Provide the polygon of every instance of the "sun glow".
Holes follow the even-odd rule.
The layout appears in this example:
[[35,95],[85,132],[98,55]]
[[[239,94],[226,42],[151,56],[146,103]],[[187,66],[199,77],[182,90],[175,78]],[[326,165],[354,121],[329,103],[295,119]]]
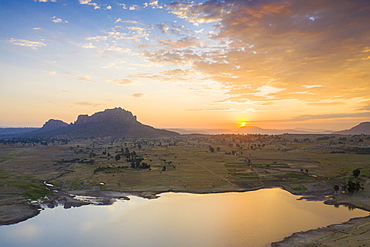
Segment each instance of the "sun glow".
[[246,127],[247,126],[247,122],[241,122],[240,127]]

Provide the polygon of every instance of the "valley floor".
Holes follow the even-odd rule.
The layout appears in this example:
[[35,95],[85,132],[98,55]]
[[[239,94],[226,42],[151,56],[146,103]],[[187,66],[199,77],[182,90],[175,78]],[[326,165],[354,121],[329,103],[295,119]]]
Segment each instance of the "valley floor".
[[[49,140],[43,143],[0,143],[0,224],[13,224],[38,214],[41,201],[51,207],[61,203],[66,207],[79,206],[89,203],[78,199],[81,195],[101,198],[99,203],[108,204],[118,198],[124,198],[128,193],[153,198],[159,193],[168,191],[198,193],[212,193],[253,190],[268,187],[282,187],[294,194],[299,195],[311,200],[326,200],[331,204],[342,204],[370,210],[370,173],[369,154],[358,154],[353,150],[370,147],[370,137],[351,137],[311,135],[282,135],[278,136],[256,135],[188,135],[170,139],[147,139],[119,140],[115,139],[69,140],[67,143]],[[358,246],[369,244],[368,233],[370,225],[370,217],[343,224],[296,234],[273,246],[281,246],[347,246],[354,243]],[[347,184],[348,180],[358,181],[365,188],[357,193],[345,193],[341,188]],[[354,178],[352,172],[355,168],[361,170],[360,176]],[[335,192],[334,185],[338,185],[339,190]]]

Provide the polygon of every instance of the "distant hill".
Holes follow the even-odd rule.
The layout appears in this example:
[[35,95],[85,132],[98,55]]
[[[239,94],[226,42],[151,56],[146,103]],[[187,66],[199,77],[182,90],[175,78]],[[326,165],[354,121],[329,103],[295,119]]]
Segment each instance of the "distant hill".
[[172,131],[174,131],[181,134],[204,134],[208,135],[217,134],[224,134],[231,133],[231,131],[226,129],[204,129],[186,128],[167,128],[167,130]]
[[333,132],[333,134],[351,135],[359,135],[361,134],[370,135],[370,122],[363,122],[355,126],[348,130],[339,131],[337,132]]
[[272,135],[272,134],[276,135],[289,133],[287,134],[331,134],[332,132],[331,130],[319,129],[265,129],[255,126],[245,126],[247,127],[242,127],[236,130],[224,129],[194,129],[188,128],[184,129],[178,128],[166,129],[177,132],[181,134],[210,134],[208,135],[217,134],[267,134]]
[[137,121],[136,117],[132,113],[121,108],[116,108],[112,109],[107,109],[104,111],[96,113],[90,116],[86,115],[79,115],[76,121],[72,124],[68,124],[58,120],[50,120],[39,130],[27,134],[30,136],[58,136],[81,137],[91,138],[104,137],[166,137],[179,135],[178,133],[170,131],[157,129],[147,125],[145,125]]
[[34,131],[40,128],[34,128],[28,127],[30,128],[0,128],[0,138],[9,138],[19,136],[29,132]]
[[259,127],[253,126],[248,126],[240,128],[234,133],[241,134],[268,134],[273,135],[284,134],[288,133],[289,134],[327,134],[331,133],[331,131],[319,129],[264,129]]

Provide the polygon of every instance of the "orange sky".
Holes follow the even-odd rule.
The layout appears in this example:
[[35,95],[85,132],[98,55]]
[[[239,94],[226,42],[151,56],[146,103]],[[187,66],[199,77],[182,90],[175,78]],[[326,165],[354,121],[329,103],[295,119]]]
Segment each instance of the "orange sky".
[[237,128],[241,121],[264,128],[312,128],[337,130],[351,127],[361,122],[370,120],[370,28],[370,2],[366,0],[310,0],[302,1],[290,0],[280,1],[266,0],[244,1],[236,0],[214,1],[112,1],[77,0],[73,1],[57,0],[37,0],[33,1],[2,1],[0,8],[1,32],[0,127],[40,126],[50,118],[73,122],[79,114],[89,114],[109,108],[121,107],[132,112],[143,123],[162,128]]

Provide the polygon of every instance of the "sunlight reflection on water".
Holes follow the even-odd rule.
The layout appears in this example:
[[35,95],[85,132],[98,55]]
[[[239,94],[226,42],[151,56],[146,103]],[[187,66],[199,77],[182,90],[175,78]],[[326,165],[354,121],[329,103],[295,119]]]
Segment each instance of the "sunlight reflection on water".
[[91,205],[78,208],[66,209],[59,207],[52,209],[46,209],[38,216],[13,226],[0,226],[0,246],[136,246],[260,246],[270,246],[271,242],[280,240],[294,232],[306,230],[342,222],[354,217],[367,216],[367,212],[360,210],[349,210],[343,206],[338,208],[318,202],[302,200],[286,191],[277,188],[239,193],[205,194],[169,193],[161,194],[160,199],[150,200],[134,196],[130,196],[130,201],[120,201],[108,206],[101,206]]

